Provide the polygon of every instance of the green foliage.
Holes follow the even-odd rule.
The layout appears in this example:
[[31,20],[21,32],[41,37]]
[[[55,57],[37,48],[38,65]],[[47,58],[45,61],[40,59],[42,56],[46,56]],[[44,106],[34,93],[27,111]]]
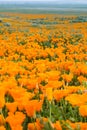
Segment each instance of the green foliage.
[[8,92],[5,96],[5,102],[14,102],[14,100],[10,94],[9,96]]
[[6,130],[11,130],[9,123],[5,123],[5,126]]
[[78,23],[87,22],[87,16],[79,16],[74,19],[69,22],[73,23]]
[[12,25],[9,23],[4,23],[4,26],[10,27]]
[[29,122],[31,122],[30,118],[26,115],[26,117],[23,123],[22,122],[23,130],[27,130],[28,128],[28,126],[27,126]]
[[17,44],[21,45],[25,45],[27,42],[23,40],[24,41],[21,41]]
[[51,122],[45,122],[44,127],[42,130],[54,130],[54,127],[53,129],[50,123]]

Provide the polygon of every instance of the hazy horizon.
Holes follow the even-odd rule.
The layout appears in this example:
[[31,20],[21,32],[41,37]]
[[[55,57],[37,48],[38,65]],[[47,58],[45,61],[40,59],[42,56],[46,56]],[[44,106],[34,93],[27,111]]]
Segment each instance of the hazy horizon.
[[66,0],[68,1],[62,0],[0,0],[1,3],[9,2],[13,3],[13,2],[17,3],[21,2],[19,3],[28,2],[41,2],[39,3],[44,2],[54,2],[52,3],[56,2],[55,5],[56,3],[61,4],[69,4],[67,3],[76,4],[87,4],[87,0]]
[[85,13],[86,15],[87,11],[87,0],[66,0],[68,1],[62,0],[0,0],[0,12],[14,12],[29,13],[52,13],[56,14],[54,13],[63,14],[70,14],[70,13],[74,14],[78,13],[77,14],[83,13],[83,14]]

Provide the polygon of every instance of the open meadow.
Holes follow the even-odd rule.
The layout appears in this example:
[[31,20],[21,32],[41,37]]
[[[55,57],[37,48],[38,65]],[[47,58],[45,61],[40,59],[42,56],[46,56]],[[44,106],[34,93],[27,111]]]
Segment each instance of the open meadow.
[[68,15],[52,14],[41,14],[37,12],[37,14],[19,13],[6,12],[1,9],[0,16],[0,130],[87,130],[87,15],[83,14]]

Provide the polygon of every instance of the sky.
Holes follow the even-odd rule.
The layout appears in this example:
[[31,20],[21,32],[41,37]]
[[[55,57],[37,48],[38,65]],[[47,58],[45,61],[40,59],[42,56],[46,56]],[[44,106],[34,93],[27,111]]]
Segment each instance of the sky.
[[[53,1],[54,3],[54,1],[67,3],[70,2],[74,2],[72,3],[77,2],[79,2],[84,3],[82,2],[87,2],[87,0],[3,0],[4,1],[41,1],[39,2],[44,1]],[[0,0],[1,2],[2,0]]]
[[37,1],[42,2],[46,2],[44,1],[48,2],[46,1],[51,2],[66,3],[84,3],[82,4],[87,3],[87,0],[1,0],[0,1],[6,2],[4,1],[8,2],[8,1],[12,2],[10,1],[15,2],[19,1],[22,2],[26,2],[27,1],[27,2],[31,1],[31,2],[35,1],[36,2]]

